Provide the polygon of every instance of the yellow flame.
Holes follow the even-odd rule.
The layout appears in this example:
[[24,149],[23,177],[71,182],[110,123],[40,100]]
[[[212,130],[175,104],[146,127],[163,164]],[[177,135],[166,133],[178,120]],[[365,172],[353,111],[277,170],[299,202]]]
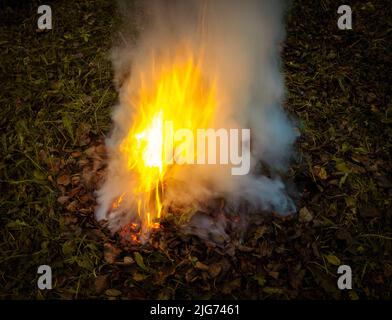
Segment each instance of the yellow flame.
[[123,200],[123,198],[125,194],[124,192],[113,204],[112,207],[112,209],[117,209],[119,207]]
[[[164,128],[166,121],[170,121],[174,131],[180,129],[191,129],[194,133],[198,129],[208,127],[210,123],[217,104],[216,99],[215,85],[203,77],[200,66],[201,60],[197,62],[193,55],[186,51],[172,57],[172,61],[161,62],[159,66],[155,60],[151,76],[144,74],[140,75],[140,86],[130,100],[136,111],[133,118],[131,127],[127,135],[120,145],[120,150],[126,158],[127,168],[136,174],[137,180],[137,186],[132,192],[137,201],[138,213],[145,228],[150,229],[159,226],[158,222],[161,217],[164,192],[164,181],[167,176],[169,167],[165,153],[165,145],[170,137],[166,137]],[[175,149],[175,144],[171,147]]]

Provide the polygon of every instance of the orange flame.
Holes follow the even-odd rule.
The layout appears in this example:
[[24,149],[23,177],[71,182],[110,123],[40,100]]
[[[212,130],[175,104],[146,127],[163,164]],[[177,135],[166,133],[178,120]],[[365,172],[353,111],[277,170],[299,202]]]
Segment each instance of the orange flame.
[[[164,182],[168,175],[169,169],[174,164],[169,164],[173,156],[166,154],[167,150],[174,150],[178,146],[172,144],[171,137],[165,134],[165,125],[169,120],[173,130],[184,129],[189,129],[195,132],[199,128],[206,128],[210,123],[217,104],[214,84],[210,83],[203,77],[200,66],[201,61],[196,61],[195,57],[187,50],[179,50],[178,54],[169,61],[158,63],[154,60],[152,74],[140,74],[140,84],[136,94],[132,95],[129,102],[136,109],[131,128],[120,145],[120,152],[125,157],[128,170],[135,173],[137,181],[136,187],[131,192],[137,203],[137,211],[140,218],[142,232],[157,228],[162,214],[164,191],[165,193]],[[186,149],[185,142],[182,141],[181,150]]]

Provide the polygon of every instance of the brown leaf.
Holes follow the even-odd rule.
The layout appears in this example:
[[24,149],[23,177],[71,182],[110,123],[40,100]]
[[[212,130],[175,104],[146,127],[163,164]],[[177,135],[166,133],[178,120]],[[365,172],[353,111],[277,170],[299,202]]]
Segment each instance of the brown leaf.
[[125,256],[123,259],[123,263],[126,265],[130,265],[134,263],[135,262],[133,258],[129,256]]
[[197,261],[195,265],[196,268],[202,270],[207,271],[209,270],[209,266],[198,261]]
[[279,272],[275,271],[269,271],[268,274],[273,278],[277,280],[279,277]]
[[69,214],[66,214],[60,218],[60,221],[65,225],[72,225],[78,222],[76,221],[78,220],[76,216],[72,214],[73,215]]
[[108,288],[109,284],[109,275],[99,275],[95,280],[94,284],[95,286],[95,291],[97,294],[101,294],[105,290]]
[[80,146],[85,146],[89,144],[91,140],[89,136],[89,133],[91,129],[91,125],[85,123],[81,123],[77,129],[76,132],[76,136],[77,144]]
[[107,263],[112,264],[114,263],[121,252],[121,250],[109,243],[105,243],[104,246],[104,258]]
[[106,295],[112,297],[116,297],[122,294],[122,292],[116,289],[107,289],[105,292]]
[[94,199],[90,194],[83,194],[85,195],[81,195],[79,198],[79,199],[81,203],[85,203],[91,200],[95,200]]
[[135,273],[134,273],[132,277],[133,279],[134,280],[138,282],[145,280],[148,276],[149,275],[142,274],[137,272]]
[[303,207],[299,212],[299,221],[302,222],[309,222],[313,220],[313,214],[305,207]]
[[191,283],[195,281],[198,277],[194,269],[188,269],[188,270],[185,275],[185,278],[186,282]]
[[80,159],[78,162],[78,166],[83,167],[84,167],[89,164],[89,161],[86,159]]
[[101,159],[102,158],[95,158],[93,161],[93,166],[92,171],[94,171],[94,172],[102,168],[105,164]]
[[106,148],[104,144],[100,144],[102,145],[98,145],[96,148],[96,152],[101,155],[104,155],[106,152]]
[[89,185],[92,183],[93,175],[93,174],[90,168],[86,167],[83,168],[82,177],[83,179],[85,184],[88,186]]
[[96,148],[97,147],[93,146],[91,147],[90,147],[84,151],[87,156],[90,157],[94,156],[96,153]]
[[83,154],[79,151],[75,151],[71,153],[71,155],[73,158],[77,158],[81,156]]
[[60,172],[59,171],[61,166],[61,162],[60,159],[55,158],[53,159],[49,158],[49,163],[50,171],[54,173]]
[[40,161],[42,162],[46,162],[47,160],[47,153],[45,152],[46,151],[41,149],[39,152],[38,156]]
[[71,181],[73,186],[78,185],[80,182],[80,175],[74,175],[73,177],[72,175]]
[[64,174],[60,175],[57,179],[57,184],[60,185],[66,186],[70,184],[71,180],[69,175],[67,174]]
[[75,187],[77,188],[73,188],[68,194],[69,197],[73,197],[78,194],[81,190],[83,188],[79,187]]
[[70,197],[68,196],[60,196],[57,200],[57,202],[63,205],[68,201]]
[[238,248],[239,251],[244,252],[248,252],[246,253],[254,251],[254,248],[246,246],[239,244],[237,248]]
[[74,201],[73,201],[66,207],[68,211],[74,212],[77,211],[78,203],[78,201],[76,200]]
[[208,272],[211,278],[215,278],[220,274],[222,270],[222,266],[218,263],[214,263],[209,266]]
[[313,169],[313,173],[322,180],[326,180],[328,176],[327,177],[327,173],[325,169],[325,168],[318,166],[314,166]]

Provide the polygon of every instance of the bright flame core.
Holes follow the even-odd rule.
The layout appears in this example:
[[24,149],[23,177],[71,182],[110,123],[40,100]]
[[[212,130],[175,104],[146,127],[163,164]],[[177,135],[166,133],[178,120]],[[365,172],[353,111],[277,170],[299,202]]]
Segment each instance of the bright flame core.
[[[159,227],[159,221],[161,217],[163,206],[164,186],[167,186],[167,178],[169,174],[169,169],[173,166],[168,160],[172,159],[173,155],[165,154],[165,150],[176,150],[176,145],[173,145],[172,136],[165,136],[165,123],[170,120],[173,131],[180,129],[191,129],[194,133],[198,129],[206,128],[210,126],[217,104],[215,83],[208,81],[203,77],[200,66],[201,61],[197,62],[193,55],[189,53],[178,55],[171,62],[158,65],[154,60],[152,74],[147,82],[145,73],[140,75],[140,84],[136,94],[131,97],[130,104],[136,109],[130,130],[120,145],[120,152],[125,157],[128,170],[134,175],[137,182],[134,189],[130,191],[137,201],[137,211],[141,221],[142,234],[153,228]],[[180,149],[185,150],[187,141],[182,141]],[[117,200],[117,206],[121,203]]]

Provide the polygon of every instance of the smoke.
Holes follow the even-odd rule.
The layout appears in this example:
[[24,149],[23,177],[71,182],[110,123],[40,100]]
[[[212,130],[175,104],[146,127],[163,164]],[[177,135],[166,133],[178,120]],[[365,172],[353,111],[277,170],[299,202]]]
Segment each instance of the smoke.
[[[281,106],[285,94],[283,78],[281,73],[279,47],[284,40],[283,3],[277,0],[204,0],[140,1],[131,5],[120,3],[119,10],[123,16],[124,23],[118,43],[113,50],[112,58],[115,75],[115,82],[119,91],[119,102],[112,113],[113,129],[106,142],[109,153],[108,173],[105,182],[97,192],[98,206],[96,216],[98,220],[108,219],[110,228],[115,231],[136,218],[136,205],[131,193],[127,193],[119,210],[111,210],[113,202],[127,190],[132,190],[138,182],[126,173],[125,163],[118,150],[119,143],[123,140],[132,124],[136,106],[131,103],[130,96],[139,89],[138,75],[152,69],[157,61],[166,61],[177,55],[178,44],[183,44],[187,49],[202,57],[201,69],[204,77],[215,83],[219,98],[219,104],[211,128],[251,128],[251,173],[243,176],[232,176],[229,166],[209,165],[182,166],[173,171],[169,180],[174,182],[168,185],[164,197],[164,205],[182,208],[200,206],[210,200],[223,197],[229,206],[237,210],[241,204],[247,203],[248,210],[269,212],[274,211],[284,216],[296,210],[279,175],[286,170],[293,151],[293,144],[296,138],[292,122]],[[204,223],[198,223],[201,231],[214,225],[203,218]],[[259,171],[260,163],[269,170],[268,176]],[[134,35],[135,25],[138,29],[138,34]],[[224,229],[221,223],[217,229]]]

